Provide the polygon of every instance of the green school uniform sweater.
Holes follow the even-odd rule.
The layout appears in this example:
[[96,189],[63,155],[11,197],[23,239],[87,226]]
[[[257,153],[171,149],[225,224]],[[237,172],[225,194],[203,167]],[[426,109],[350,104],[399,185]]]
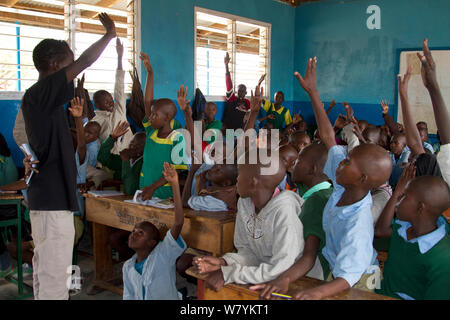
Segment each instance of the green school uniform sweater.
[[[219,120],[213,120],[211,123],[207,124],[205,122],[205,132],[210,129],[216,131],[216,134],[221,131],[222,127],[222,122]],[[214,135],[209,139],[210,138],[203,140],[208,143],[210,144],[214,142],[216,138]],[[207,141],[204,140],[209,140]]]
[[[147,135],[143,158],[143,164],[140,176],[139,189],[149,186],[158,180],[163,177],[164,161],[174,165],[175,169],[187,170],[185,151],[185,143],[183,135],[177,131],[173,131],[167,138],[158,138],[158,130],[153,129],[147,119],[144,118],[143,124]],[[162,199],[167,199],[173,197],[172,189],[169,183],[159,188],[154,192],[153,196]],[[181,163],[177,163],[179,159]]]
[[262,108],[266,111],[267,115],[271,115],[275,116],[275,119],[267,119],[267,122],[272,123],[273,123],[275,129],[282,129],[286,126],[290,125],[292,123],[292,119],[290,113],[290,111],[286,108],[282,106],[277,110],[275,110],[275,108],[274,104],[267,100],[266,100]]
[[328,262],[322,254],[322,250],[326,243],[325,239],[326,239],[325,233],[322,226],[323,211],[333,191],[332,187],[315,192],[306,199],[304,203],[299,217],[303,225],[303,233],[305,241],[308,236],[313,235],[319,238],[320,240],[318,256],[320,262],[323,270],[324,279],[327,279],[330,272],[330,268]]
[[97,160],[105,166],[114,171],[114,179],[118,180],[122,180],[125,194],[129,195],[133,195],[139,188],[140,173],[142,168],[143,161],[143,157],[137,159],[134,163],[130,160],[131,161],[123,161],[119,155],[112,154],[111,151],[114,145],[114,140],[109,136],[102,144],[99,150]]
[[18,180],[18,172],[11,157],[7,157],[0,155],[0,186],[6,185],[14,182]]
[[447,233],[436,245],[423,254],[419,251],[418,243],[411,243],[406,241],[398,234],[398,230],[401,226],[394,222],[392,226],[392,232],[389,250],[389,255],[384,268],[383,280],[381,284],[381,289],[375,292],[396,298],[402,298],[396,294],[396,292],[403,293],[417,300],[442,299],[450,299],[450,238]]

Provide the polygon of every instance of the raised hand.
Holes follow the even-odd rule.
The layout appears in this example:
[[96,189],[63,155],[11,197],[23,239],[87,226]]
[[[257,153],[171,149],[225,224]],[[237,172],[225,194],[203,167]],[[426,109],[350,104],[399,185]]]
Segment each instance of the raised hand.
[[422,78],[424,85],[427,89],[433,88],[438,86],[436,74],[436,65],[433,58],[428,46],[428,39],[424,39],[423,44],[423,56],[421,53],[417,53],[418,56],[422,64],[421,71]]
[[84,94],[84,85],[85,79],[85,75],[84,72],[81,78],[82,79],[77,79],[77,89],[79,93],[80,94]]
[[343,129],[347,123],[347,121],[346,117],[340,114],[336,120],[334,126],[334,128],[339,129]]
[[164,177],[167,181],[169,183],[172,185],[178,184],[178,175],[173,165],[169,164],[168,162],[164,162],[164,169],[163,173]]
[[359,126],[358,122],[353,122],[354,126],[352,131],[363,144],[367,143],[367,142],[363,136],[361,129]]
[[71,100],[71,107],[68,108],[71,114],[74,118],[79,118],[82,116],[83,112],[84,99],[77,97],[75,97],[75,98]]
[[150,62],[149,56],[145,53],[141,52],[140,54],[140,58],[142,61],[147,72],[148,73],[152,75],[153,74],[153,70],[151,65]]
[[258,113],[260,109],[263,98],[262,98],[264,89],[259,86],[258,85],[255,89],[255,91],[253,94],[253,90],[251,91],[250,108],[251,112],[256,113]]
[[410,181],[416,177],[416,165],[415,161],[413,161],[407,165],[403,170],[402,174],[397,184],[394,192],[398,195],[402,195],[407,185]]
[[120,40],[118,36],[116,39],[116,50],[119,57],[123,57],[124,49],[123,43]]
[[382,113],[383,114],[388,114],[389,108],[389,101],[388,103],[385,99],[384,101],[381,101]]
[[191,100],[187,100],[187,91],[188,87],[187,86],[185,87],[182,85],[181,85],[179,90],[177,90],[177,101],[179,105],[181,110],[184,112],[192,113],[192,111],[189,105],[190,101]]
[[112,19],[111,19],[107,13],[100,13],[99,15],[99,19],[105,29],[107,34],[113,38],[117,36],[116,31],[115,24]]
[[130,125],[129,124],[127,121],[121,121],[114,129],[111,135],[112,139],[116,140],[120,137],[127,133],[129,130]]
[[334,106],[338,103],[333,99],[330,103],[330,104],[327,110],[327,114],[328,116]]
[[231,59],[228,52],[227,52],[224,59],[224,64],[227,65],[229,64]]
[[347,120],[353,123],[357,122],[354,116],[354,112],[353,108],[346,102],[344,102],[342,103],[346,111],[347,115]]
[[294,118],[292,119],[294,124],[297,124],[303,120],[303,118],[300,114],[296,114],[292,117]]
[[403,77],[400,75],[398,75],[398,86],[401,97],[407,98],[408,85],[411,75],[411,66],[409,66],[406,73]]
[[312,94],[315,91],[317,91],[317,87],[316,72],[317,57],[313,57],[315,58],[310,58],[308,61],[307,70],[306,68],[305,76],[303,77],[297,72],[293,73],[302,87],[308,94]]
[[266,76],[266,74],[263,74],[259,80],[258,82],[258,86],[262,86],[261,85],[264,80]]

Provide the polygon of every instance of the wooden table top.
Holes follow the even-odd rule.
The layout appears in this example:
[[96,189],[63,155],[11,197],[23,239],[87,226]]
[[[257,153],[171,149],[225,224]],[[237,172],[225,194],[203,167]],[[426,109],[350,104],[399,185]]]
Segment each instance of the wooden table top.
[[24,198],[22,194],[14,193],[6,193],[0,192],[0,200],[23,200]]
[[[122,195],[118,196],[104,197],[97,197],[93,195],[88,194],[84,194],[86,199],[93,199],[101,201],[129,206],[142,209],[147,210],[158,213],[174,215],[174,209],[166,209],[143,205],[135,203],[125,202],[123,201],[128,200],[132,200],[133,196]],[[236,212],[218,212],[198,211],[186,208],[183,208],[183,210],[185,217],[190,218],[202,220],[202,219],[215,220],[221,223],[225,223],[227,222],[234,221],[236,217]]]
[[[325,298],[324,300],[396,300],[396,299],[389,297],[377,294],[354,288],[350,288],[336,295]],[[310,289],[318,286],[327,282],[307,277],[303,277],[290,284],[289,289],[287,295],[291,295],[294,291]],[[229,288],[243,293],[250,296],[256,297],[260,296],[258,292],[250,290],[249,287],[252,285],[245,285],[230,283],[225,286]],[[189,275],[201,280],[205,280],[206,276],[197,273],[195,267],[192,266],[185,272]]]

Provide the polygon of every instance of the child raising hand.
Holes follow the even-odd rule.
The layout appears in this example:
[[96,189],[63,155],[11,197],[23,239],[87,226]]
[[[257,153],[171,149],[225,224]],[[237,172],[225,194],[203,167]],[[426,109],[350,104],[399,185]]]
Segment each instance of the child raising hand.
[[176,276],[176,260],[183,253],[186,248],[186,244],[180,235],[184,221],[184,217],[181,200],[178,177],[174,166],[165,161],[163,173],[165,179],[172,187],[175,206],[175,214],[174,221],[170,230],[165,236],[163,241],[159,241],[160,237],[159,231],[153,224],[148,221],[141,222],[136,225],[129,237],[128,244],[130,248],[136,252],[131,259],[127,260],[123,266],[124,300],[177,300],[181,298],[175,286]]

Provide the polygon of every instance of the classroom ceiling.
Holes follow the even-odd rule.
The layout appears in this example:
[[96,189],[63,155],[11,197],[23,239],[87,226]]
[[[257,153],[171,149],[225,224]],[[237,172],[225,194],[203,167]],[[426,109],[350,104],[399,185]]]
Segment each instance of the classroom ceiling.
[[[26,25],[30,25],[55,28],[60,29],[64,29],[64,21],[63,21],[65,1],[61,0],[0,0],[0,21],[9,22],[19,22]],[[126,27],[128,11],[128,0],[82,0],[76,2],[77,9],[81,10],[78,19],[80,23],[77,29],[84,32],[95,33],[103,33],[103,28],[97,20],[98,13],[103,11],[108,13],[117,25],[117,29],[119,36],[127,36],[127,31]]]
[[293,7],[297,7],[301,5],[303,3],[308,2],[321,1],[319,0],[274,0],[276,1],[285,3],[291,5]]

